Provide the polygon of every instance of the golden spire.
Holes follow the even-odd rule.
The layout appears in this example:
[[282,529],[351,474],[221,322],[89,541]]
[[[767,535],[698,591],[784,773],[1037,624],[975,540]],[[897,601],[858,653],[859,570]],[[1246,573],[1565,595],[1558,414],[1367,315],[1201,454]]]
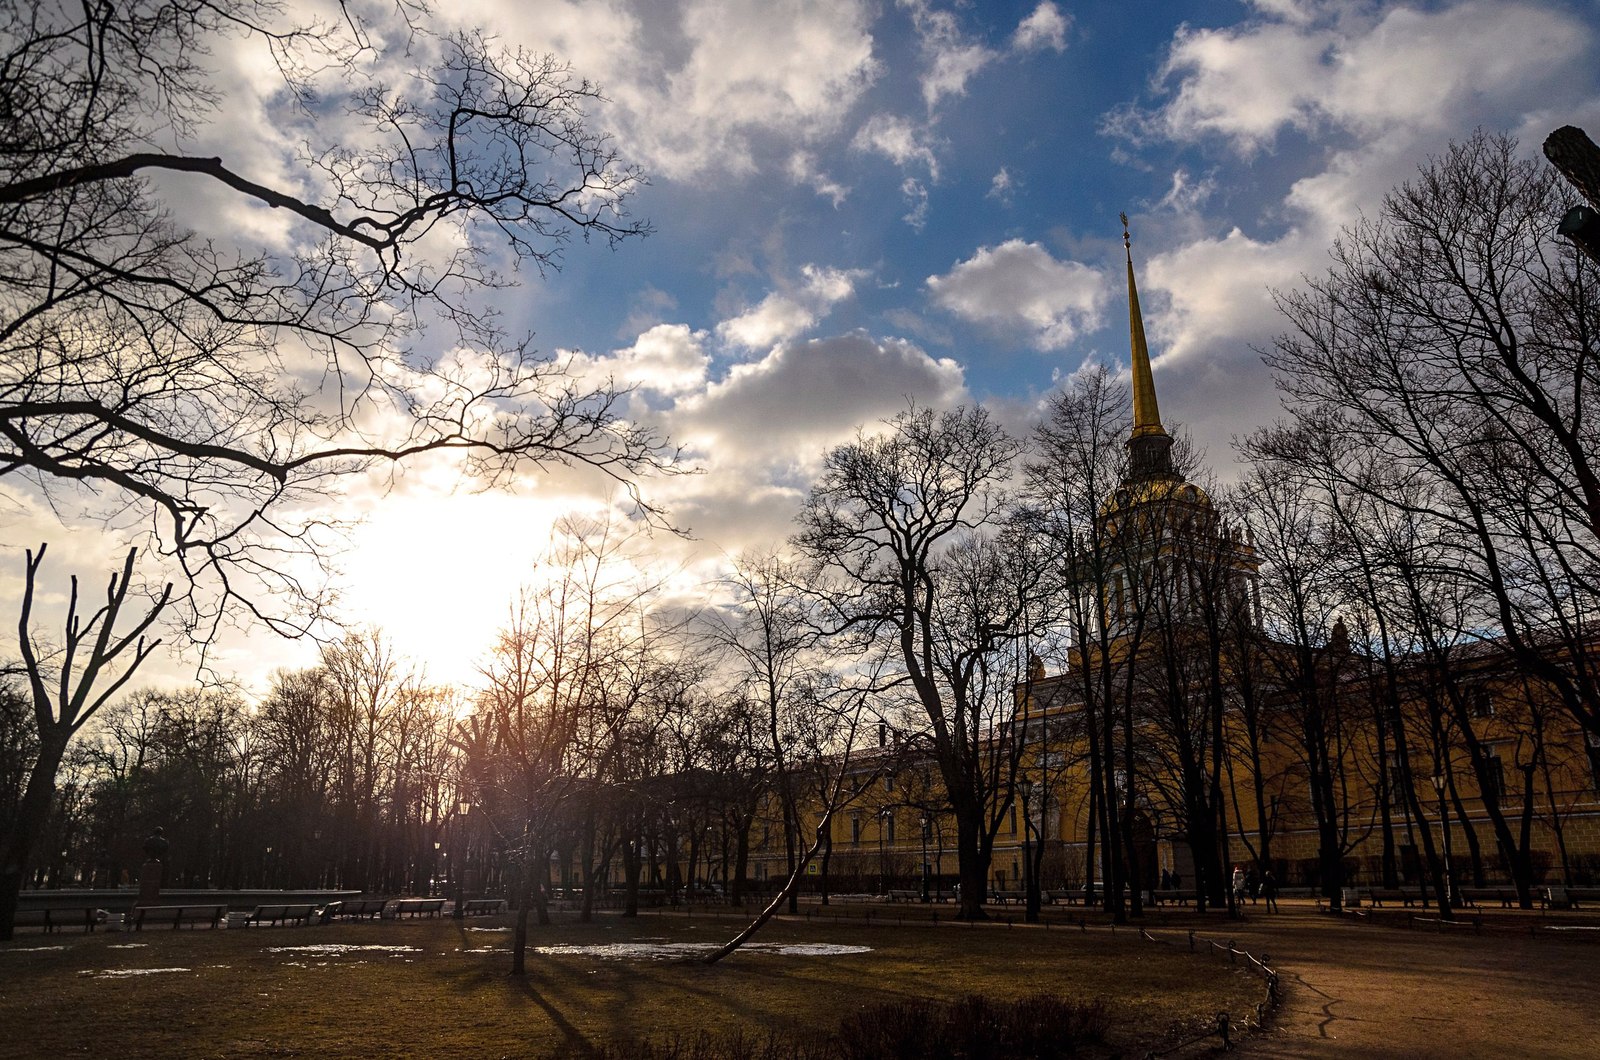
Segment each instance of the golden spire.
[[1120,215],[1124,229],[1123,236],[1126,257],[1130,320],[1130,334],[1134,421],[1132,435],[1136,438],[1147,435],[1166,435],[1160,417],[1131,258],[1131,240],[1126,213]]

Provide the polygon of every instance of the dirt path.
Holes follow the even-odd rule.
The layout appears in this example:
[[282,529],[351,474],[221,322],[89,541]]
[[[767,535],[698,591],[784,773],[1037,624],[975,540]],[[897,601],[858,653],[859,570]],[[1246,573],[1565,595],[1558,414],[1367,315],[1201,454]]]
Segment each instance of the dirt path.
[[1267,1031],[1248,1040],[1240,1053],[1256,1057],[1600,1057],[1600,945],[1592,937],[1512,934],[1513,917],[1502,919],[1503,932],[1448,934],[1318,915],[1309,903],[1287,903],[1278,917],[1256,913],[1237,925],[1218,920],[1196,925],[1208,938],[1232,938],[1254,954],[1269,953],[1286,989],[1284,1000]]

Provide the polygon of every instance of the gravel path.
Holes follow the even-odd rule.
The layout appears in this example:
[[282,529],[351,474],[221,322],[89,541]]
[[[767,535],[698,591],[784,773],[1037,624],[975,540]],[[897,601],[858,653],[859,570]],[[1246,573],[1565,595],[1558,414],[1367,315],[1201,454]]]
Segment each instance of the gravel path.
[[1569,1057],[1600,1058],[1600,937],[1600,931],[1527,935],[1527,916],[1486,914],[1484,935],[1463,930],[1444,935],[1426,927],[1404,928],[1405,914],[1395,914],[1386,924],[1320,916],[1310,903],[1283,903],[1284,913],[1272,917],[1254,910],[1244,923],[1231,924],[1214,918],[1199,927],[1208,938],[1232,938],[1254,954],[1269,953],[1287,989],[1281,1006],[1266,1032],[1249,1038],[1239,1053],[1252,1057]]

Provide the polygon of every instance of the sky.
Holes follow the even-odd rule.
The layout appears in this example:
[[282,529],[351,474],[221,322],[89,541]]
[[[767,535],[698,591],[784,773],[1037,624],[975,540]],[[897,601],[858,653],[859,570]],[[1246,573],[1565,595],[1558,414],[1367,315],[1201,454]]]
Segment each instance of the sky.
[[[1127,212],[1163,419],[1192,433],[1224,479],[1233,465],[1232,440],[1276,415],[1277,399],[1259,354],[1282,328],[1271,295],[1326,267],[1329,243],[1424,161],[1480,128],[1515,135],[1530,156],[1553,128],[1572,123],[1600,136],[1600,8],[1588,0],[1141,2],[882,0],[460,0],[440,6],[437,28],[490,26],[503,44],[557,54],[606,93],[591,118],[650,179],[631,205],[654,233],[614,248],[575,241],[555,270],[496,297],[511,329],[531,331],[537,347],[634,386],[629,413],[666,430],[700,473],[640,483],[686,536],[660,536],[649,551],[678,593],[697,594],[740,551],[780,547],[824,451],[907,407],[981,401],[1022,434],[1053,387],[1089,363],[1127,368],[1128,333],[1119,212]],[[514,494],[474,494],[448,463],[416,467],[385,492],[363,483],[341,505],[341,514],[363,520],[342,557],[341,603],[349,622],[377,624],[437,680],[470,682],[518,584],[528,579],[555,517],[617,500],[595,476],[566,471],[525,479]],[[292,178],[294,144],[274,131],[274,84],[245,44],[215,55],[225,118],[199,131],[197,143],[248,172]],[[61,566],[97,578],[114,545],[100,527],[63,527],[36,509],[12,517],[5,539],[60,541]],[[256,632],[229,634],[214,661],[258,689],[274,667],[309,665],[315,649]],[[192,675],[192,658],[157,660],[154,676]],[[0,580],[0,606],[14,614],[15,579]],[[0,563],[21,569],[20,548],[5,548]]]

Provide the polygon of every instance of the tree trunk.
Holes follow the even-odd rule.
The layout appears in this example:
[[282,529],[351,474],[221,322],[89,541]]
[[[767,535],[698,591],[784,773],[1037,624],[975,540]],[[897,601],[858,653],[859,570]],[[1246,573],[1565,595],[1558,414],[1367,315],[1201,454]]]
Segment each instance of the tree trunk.
[[47,824],[55,790],[55,779],[70,738],[70,732],[52,728],[41,733],[38,752],[15,818],[7,832],[0,870],[0,942],[13,939],[16,912],[29,863],[38,840]]

